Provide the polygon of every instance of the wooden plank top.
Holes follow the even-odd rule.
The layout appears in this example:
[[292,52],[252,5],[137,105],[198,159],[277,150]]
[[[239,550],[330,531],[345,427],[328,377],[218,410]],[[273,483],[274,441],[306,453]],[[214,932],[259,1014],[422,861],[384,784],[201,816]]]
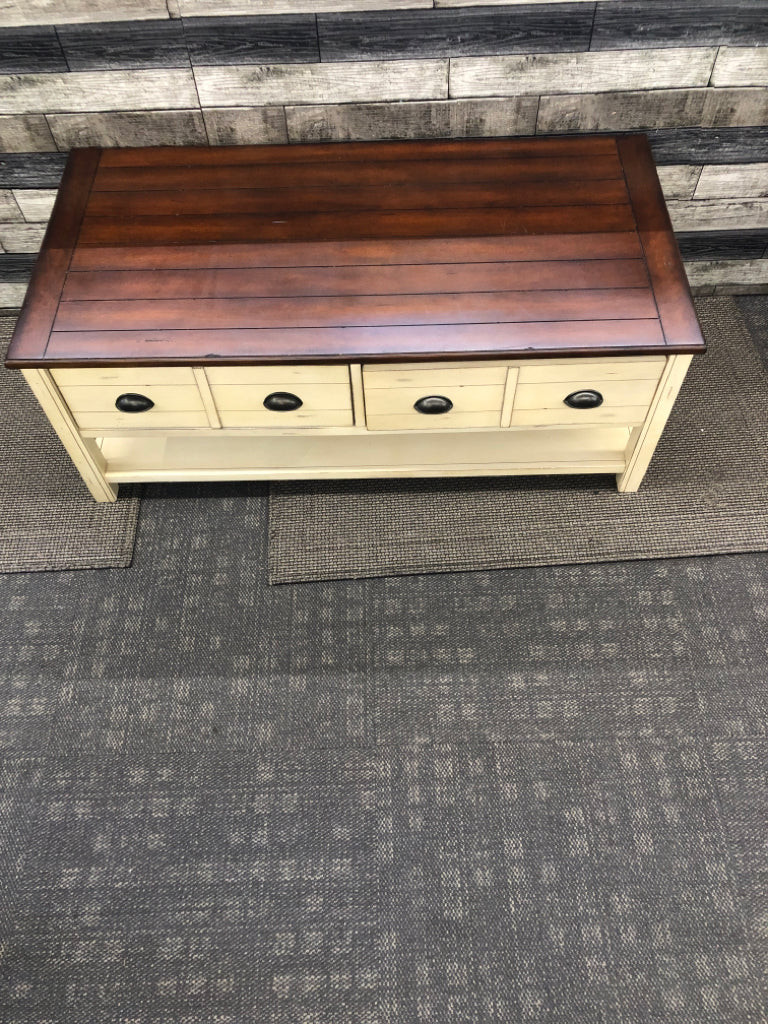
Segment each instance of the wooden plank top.
[[8,366],[238,363],[643,354],[704,351],[704,346],[646,137],[584,137],[202,148],[188,147],[73,151],[7,361]]

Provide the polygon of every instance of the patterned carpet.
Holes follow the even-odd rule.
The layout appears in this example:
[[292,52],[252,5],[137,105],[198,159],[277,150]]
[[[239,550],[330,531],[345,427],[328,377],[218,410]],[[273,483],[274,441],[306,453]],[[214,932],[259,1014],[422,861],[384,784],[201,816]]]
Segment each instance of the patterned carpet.
[[523,1024],[758,1024],[766,1019],[768,821],[768,554],[753,554],[270,586],[266,583],[267,490],[260,485],[147,487],[131,569],[0,575],[3,641],[0,645],[0,1018],[4,1024],[422,1024]]

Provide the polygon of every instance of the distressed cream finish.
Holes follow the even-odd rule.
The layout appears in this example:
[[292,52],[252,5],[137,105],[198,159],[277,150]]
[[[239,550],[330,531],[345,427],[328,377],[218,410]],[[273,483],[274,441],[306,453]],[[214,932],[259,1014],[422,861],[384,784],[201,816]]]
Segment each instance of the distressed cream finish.
[[[24,371],[26,376],[96,500],[115,500],[117,483],[129,481],[394,477],[616,472],[620,491],[638,489],[692,357],[687,355],[638,357],[357,364],[181,367],[69,368]],[[135,414],[118,412],[113,403],[125,392],[141,393],[155,402],[153,409]],[[303,403],[296,411],[272,412],[264,407],[264,398],[277,390],[295,394]],[[563,401],[571,392],[588,389],[600,392],[604,401],[595,409],[570,409]],[[413,408],[418,398],[438,394],[454,403],[448,414],[422,415]]]

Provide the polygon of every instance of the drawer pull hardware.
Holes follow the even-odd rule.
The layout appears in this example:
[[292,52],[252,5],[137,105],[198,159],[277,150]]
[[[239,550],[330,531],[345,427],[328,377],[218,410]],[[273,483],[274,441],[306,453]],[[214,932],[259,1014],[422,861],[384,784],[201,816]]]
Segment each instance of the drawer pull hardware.
[[122,412],[129,413],[139,413],[147,411],[153,408],[155,403],[149,398],[143,395],[135,393],[124,393],[117,398],[115,402],[116,408]]
[[414,403],[414,409],[420,413],[430,415],[435,415],[449,412],[453,407],[452,401],[446,397],[437,395],[423,397]]
[[262,405],[269,410],[279,412],[288,411],[292,411],[300,408],[303,404],[302,400],[297,396],[293,394],[285,392],[274,392],[266,397]]
[[568,406],[575,409],[590,409],[599,407],[603,402],[603,396],[598,391],[592,390],[580,390],[572,393],[564,399],[564,403]]

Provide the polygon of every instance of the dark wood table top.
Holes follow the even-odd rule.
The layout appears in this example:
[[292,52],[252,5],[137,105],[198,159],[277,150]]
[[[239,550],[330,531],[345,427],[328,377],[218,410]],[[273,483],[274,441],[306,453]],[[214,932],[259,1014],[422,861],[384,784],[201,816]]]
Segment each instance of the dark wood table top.
[[646,137],[620,136],[199,148],[73,149],[7,361],[9,366],[104,365],[564,356],[701,352],[704,345]]

